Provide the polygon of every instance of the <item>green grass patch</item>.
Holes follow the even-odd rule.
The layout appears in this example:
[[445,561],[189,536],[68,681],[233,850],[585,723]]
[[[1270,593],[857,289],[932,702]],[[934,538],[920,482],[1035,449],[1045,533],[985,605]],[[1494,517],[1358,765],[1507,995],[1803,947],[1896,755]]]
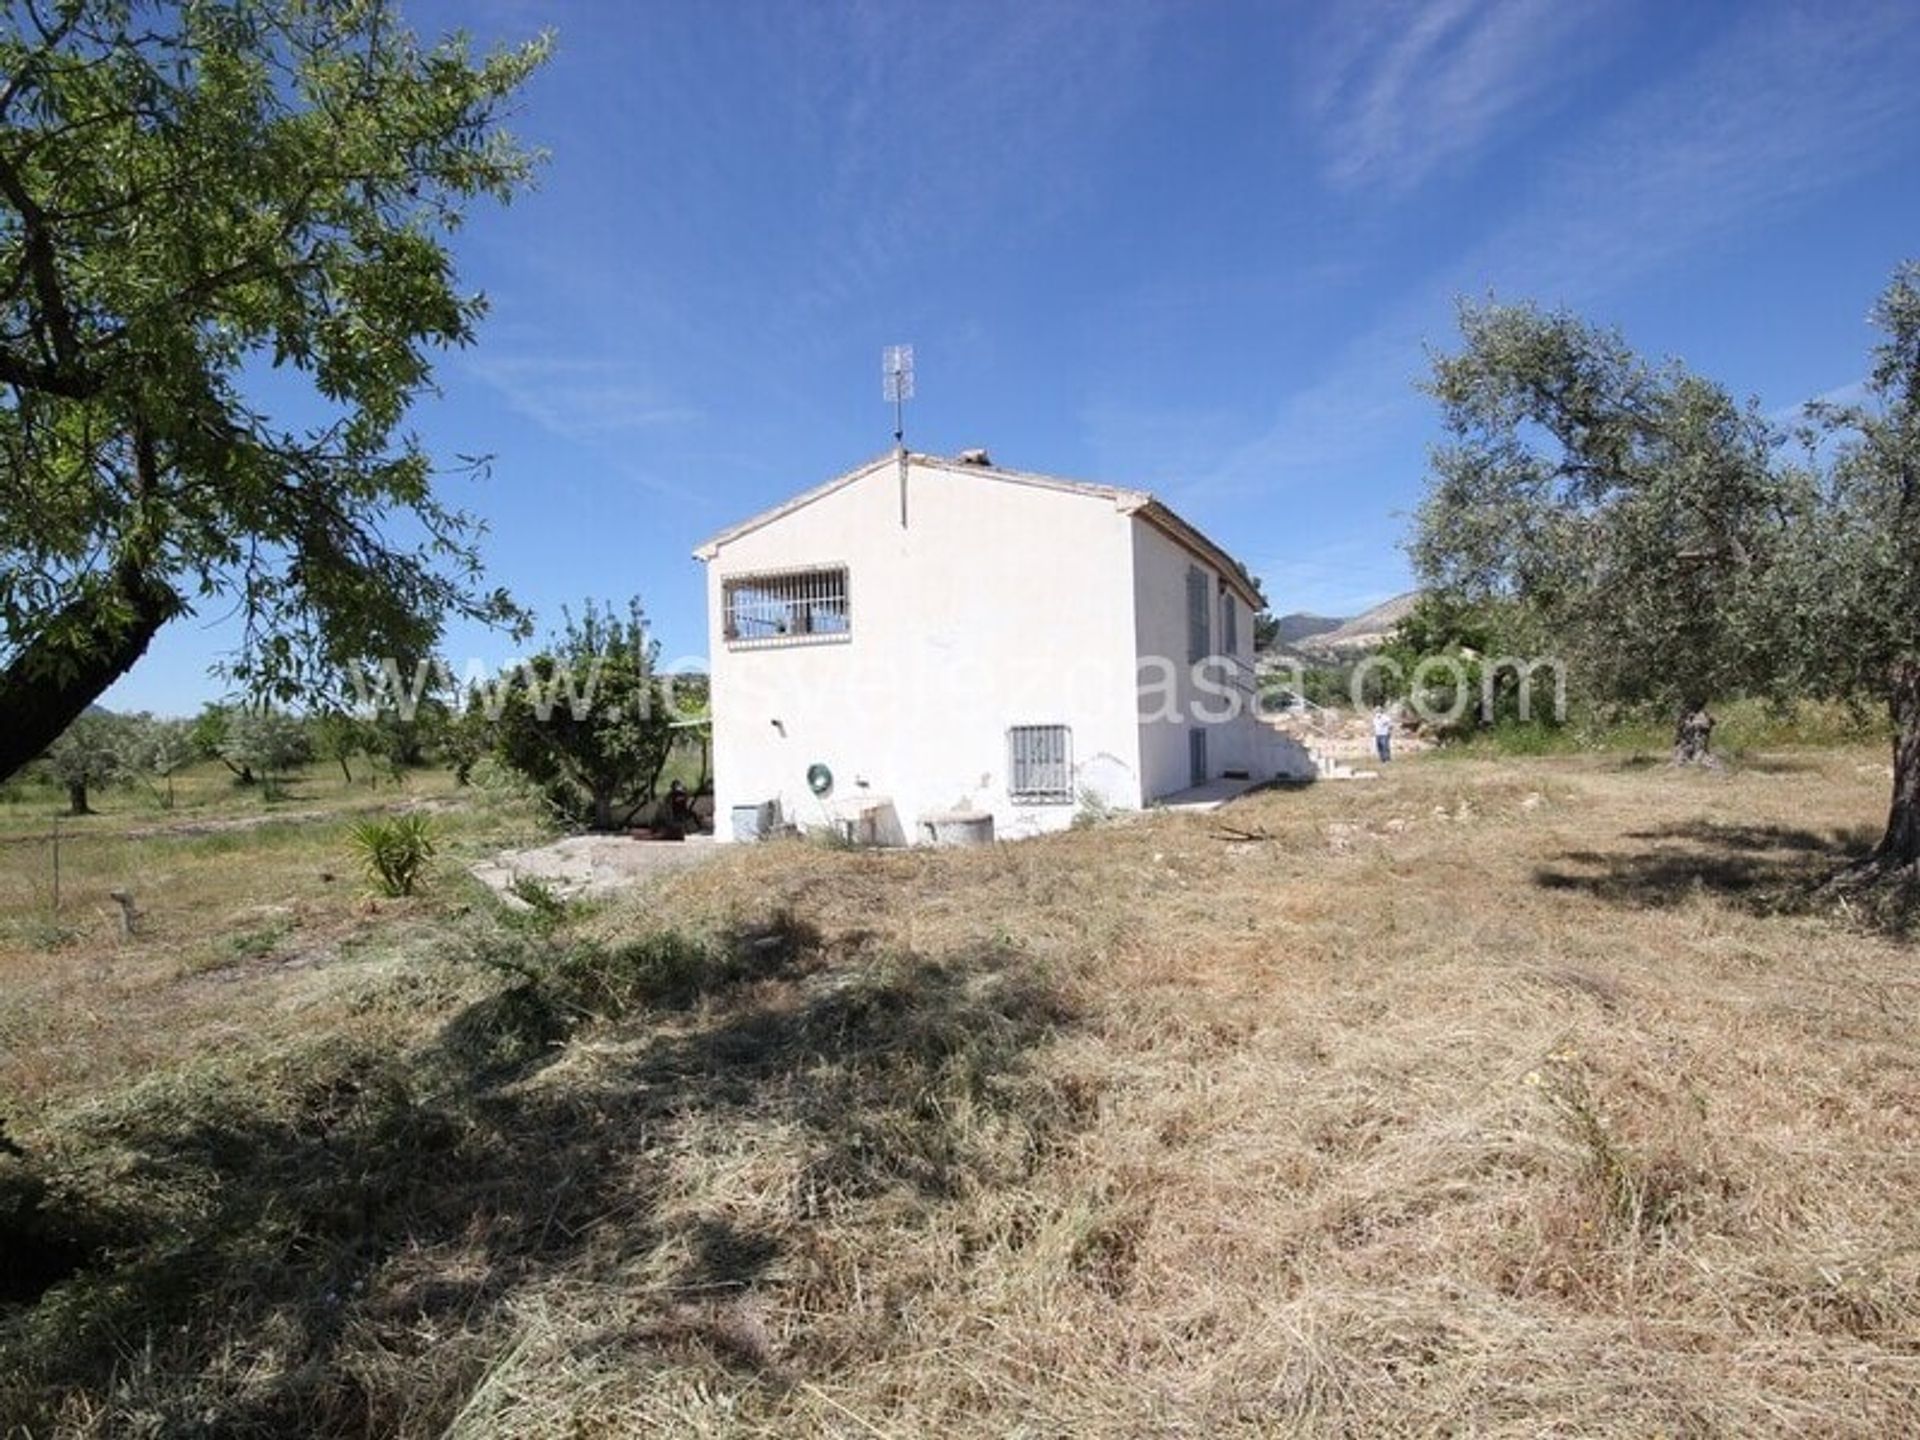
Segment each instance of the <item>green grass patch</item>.
[[[1442,745],[1434,753],[1443,757],[1471,758],[1536,757],[1589,754],[1664,757],[1673,747],[1673,722],[1670,718],[1643,714],[1604,719],[1580,715],[1563,724],[1507,722]],[[1885,725],[1877,716],[1859,716],[1844,705],[1801,701],[1781,707],[1762,700],[1744,699],[1710,707],[1718,722],[1714,734],[1714,750],[1732,762],[1757,752],[1855,744],[1884,737]]]

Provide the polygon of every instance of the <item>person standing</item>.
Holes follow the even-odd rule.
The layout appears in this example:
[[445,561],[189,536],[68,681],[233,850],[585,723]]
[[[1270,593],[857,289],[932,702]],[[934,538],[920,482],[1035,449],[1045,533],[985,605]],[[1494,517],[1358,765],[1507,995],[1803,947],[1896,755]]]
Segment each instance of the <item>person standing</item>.
[[1372,720],[1372,730],[1378,759],[1382,762],[1391,761],[1392,721],[1384,705],[1374,709]]

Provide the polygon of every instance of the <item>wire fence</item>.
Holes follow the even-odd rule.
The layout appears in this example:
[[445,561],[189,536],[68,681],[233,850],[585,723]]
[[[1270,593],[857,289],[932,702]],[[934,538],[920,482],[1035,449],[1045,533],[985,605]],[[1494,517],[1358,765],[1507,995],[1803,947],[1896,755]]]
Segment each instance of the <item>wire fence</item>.
[[41,927],[75,928],[97,920],[117,925],[130,934],[137,923],[138,899],[154,874],[156,835],[138,831],[102,830],[56,818],[39,830],[0,837],[0,916],[12,929],[32,932]]

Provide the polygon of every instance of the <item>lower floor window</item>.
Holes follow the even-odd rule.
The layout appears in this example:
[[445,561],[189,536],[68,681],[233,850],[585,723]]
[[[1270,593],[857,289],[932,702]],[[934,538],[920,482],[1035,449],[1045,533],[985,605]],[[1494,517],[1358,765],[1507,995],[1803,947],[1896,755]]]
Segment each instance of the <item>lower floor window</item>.
[[1070,727],[1061,725],[1013,726],[1009,732],[1010,758],[1010,796],[1016,800],[1034,802],[1065,802],[1073,799]]

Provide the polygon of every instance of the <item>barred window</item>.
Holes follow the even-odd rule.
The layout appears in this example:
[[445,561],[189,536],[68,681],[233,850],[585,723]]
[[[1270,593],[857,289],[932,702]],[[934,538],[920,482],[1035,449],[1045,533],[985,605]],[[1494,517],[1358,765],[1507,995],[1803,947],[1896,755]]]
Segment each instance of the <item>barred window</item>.
[[1033,802],[1070,802],[1073,798],[1071,743],[1070,727],[1059,725],[1013,726],[1009,732],[1010,760],[1009,793],[1014,800]]
[[734,576],[724,580],[724,638],[730,646],[774,645],[849,638],[851,627],[847,568],[833,567]]

